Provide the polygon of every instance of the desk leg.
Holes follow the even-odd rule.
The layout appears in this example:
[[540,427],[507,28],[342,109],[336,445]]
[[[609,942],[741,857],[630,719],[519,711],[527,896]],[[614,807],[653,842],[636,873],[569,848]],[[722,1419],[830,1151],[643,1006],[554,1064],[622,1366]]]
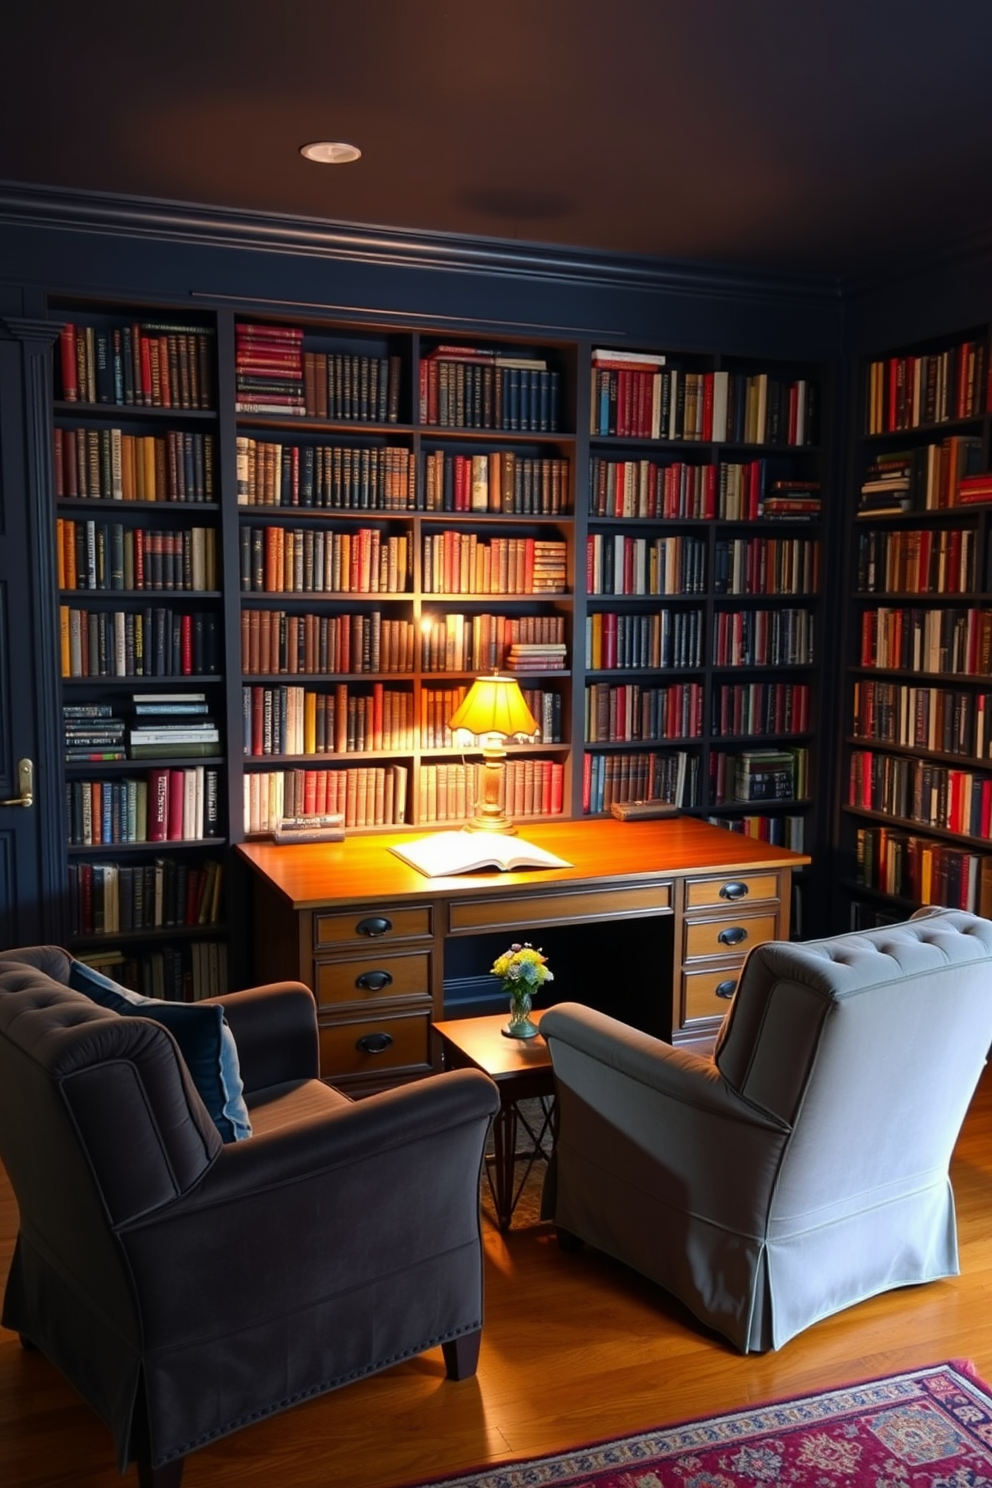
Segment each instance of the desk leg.
[[510,1099],[501,1103],[493,1122],[493,1138],[494,1150],[491,1171],[491,1184],[499,1227],[501,1231],[509,1230],[514,1204],[514,1184],[518,1119],[516,1103]]

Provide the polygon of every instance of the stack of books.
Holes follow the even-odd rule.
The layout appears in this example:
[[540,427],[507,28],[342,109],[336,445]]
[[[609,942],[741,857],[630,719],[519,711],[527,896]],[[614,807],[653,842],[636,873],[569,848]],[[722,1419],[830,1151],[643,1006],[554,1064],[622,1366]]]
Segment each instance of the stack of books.
[[566,665],[566,647],[564,643],[552,643],[512,643],[508,651],[505,664],[508,670],[515,672],[530,671],[564,670]]
[[762,518],[784,520],[817,520],[821,513],[820,482],[813,481],[781,479],[773,481],[767,493],[759,499],[759,513]]
[[304,368],[302,348],[303,332],[301,328],[245,323],[237,323],[235,333],[236,412],[267,413],[305,416]]
[[218,724],[209,716],[205,693],[179,693],[134,695],[135,722],[130,730],[128,740],[129,756],[134,759],[143,758],[192,756],[197,757],[214,755],[220,753],[220,737]]
[[113,716],[112,707],[108,704],[67,704],[63,706],[66,761],[89,761],[98,762],[122,760],[126,758],[124,741],[125,727],[124,721]]
[[792,751],[753,750],[745,751],[734,757],[733,765],[732,790],[734,799],[747,802],[788,799],[796,797],[795,769],[796,761]]
[[532,592],[542,592],[561,593],[565,591],[567,582],[566,545],[564,541],[546,540],[535,539],[534,544],[534,555]]
[[966,505],[992,502],[992,472],[985,472],[965,475],[958,481],[957,496],[957,505]]

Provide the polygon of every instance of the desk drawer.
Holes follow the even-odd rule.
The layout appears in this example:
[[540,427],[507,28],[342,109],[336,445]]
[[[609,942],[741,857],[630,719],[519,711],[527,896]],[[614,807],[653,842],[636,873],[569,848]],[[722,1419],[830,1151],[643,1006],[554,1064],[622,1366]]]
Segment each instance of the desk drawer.
[[685,958],[689,960],[705,957],[726,956],[746,952],[756,945],[776,937],[779,919],[775,912],[755,915],[740,915],[687,922],[685,930]]
[[743,965],[743,959],[737,965],[715,970],[688,972],[683,976],[683,1025],[702,1019],[722,1018],[729,1007],[734,995]]
[[315,912],[313,916],[313,941],[315,950],[334,948],[352,943],[363,944],[403,939],[423,939],[433,936],[432,906],[428,905],[396,908],[373,906],[361,911],[333,912]]
[[396,1013],[384,1016],[371,1015],[364,1019],[319,1027],[321,1073],[323,1078],[331,1083],[350,1077],[370,1081],[381,1081],[398,1072],[430,1072],[430,1008],[420,1013]]
[[509,931],[523,930],[532,925],[548,928],[557,924],[568,924],[603,919],[614,920],[649,914],[669,913],[672,906],[672,886],[668,883],[647,886],[635,885],[602,890],[581,889],[561,894],[529,893],[525,896],[504,893],[491,897],[467,901],[454,900],[449,906],[449,932],[453,934],[505,929]]
[[420,996],[429,998],[431,991],[431,952],[426,950],[393,955],[377,953],[371,949],[364,957],[332,962],[316,961],[314,965],[314,990],[320,1007],[351,1003],[373,1003],[382,999],[403,999]]
[[752,873],[739,875],[726,875],[705,879],[689,879],[686,884],[686,906],[689,910],[707,907],[724,907],[764,900],[778,900],[780,893],[779,873]]

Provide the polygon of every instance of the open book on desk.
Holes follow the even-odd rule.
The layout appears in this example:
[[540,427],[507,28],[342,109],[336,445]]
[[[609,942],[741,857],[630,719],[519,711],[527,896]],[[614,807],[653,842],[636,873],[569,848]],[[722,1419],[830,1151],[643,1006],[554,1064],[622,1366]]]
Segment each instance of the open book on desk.
[[491,832],[458,831],[439,832],[407,843],[390,845],[390,851],[428,877],[448,876],[485,868],[495,868],[506,871],[528,868],[573,867],[571,863],[540,847],[515,837]]

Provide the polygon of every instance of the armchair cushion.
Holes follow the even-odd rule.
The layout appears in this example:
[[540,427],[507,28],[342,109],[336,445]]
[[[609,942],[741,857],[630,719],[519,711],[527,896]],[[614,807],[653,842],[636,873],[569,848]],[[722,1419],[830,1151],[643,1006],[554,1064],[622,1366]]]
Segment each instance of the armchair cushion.
[[71,958],[68,983],[72,989],[84,994],[100,1006],[123,1015],[150,1018],[163,1025],[176,1040],[190,1076],[224,1142],[238,1141],[251,1136],[252,1127],[245,1099],[236,1044],[222,1008],[216,1004],[178,1003],[142,996],[119,984],[83,962]]

